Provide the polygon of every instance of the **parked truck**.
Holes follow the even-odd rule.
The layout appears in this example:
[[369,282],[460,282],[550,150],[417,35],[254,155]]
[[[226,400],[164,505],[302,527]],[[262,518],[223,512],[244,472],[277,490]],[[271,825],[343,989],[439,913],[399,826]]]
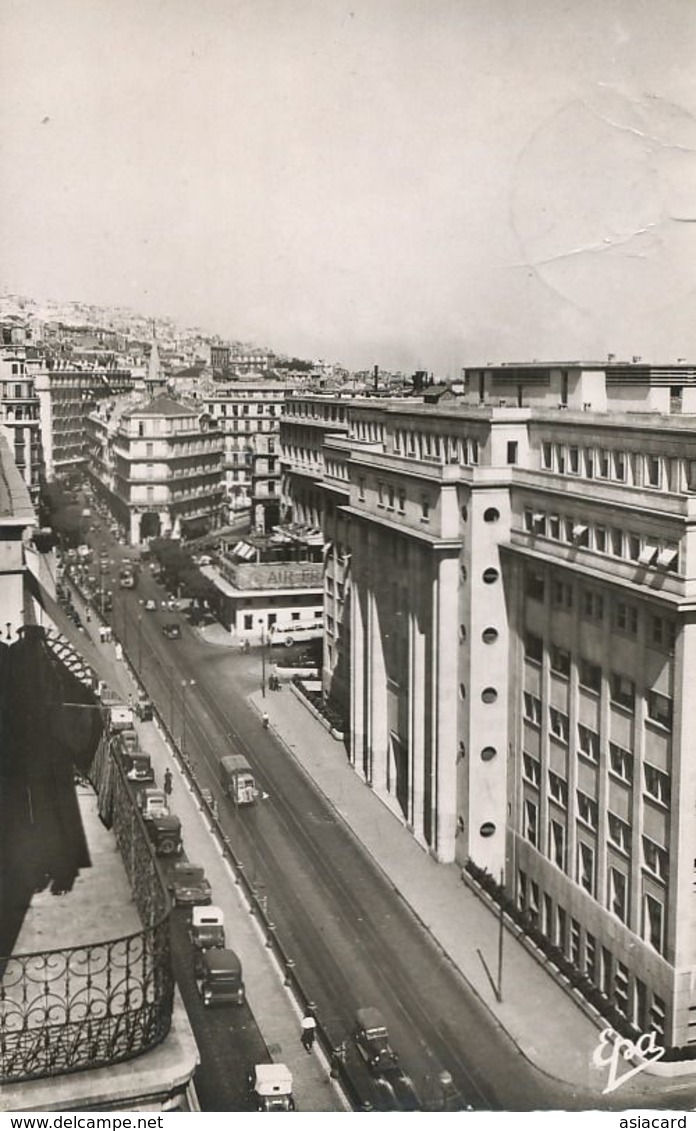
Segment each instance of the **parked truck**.
[[110,733],[117,733],[122,731],[134,729],[134,715],[132,707],[108,691],[104,691],[101,696],[101,701],[107,712]]
[[258,788],[250,765],[242,755],[230,755],[221,759],[220,767],[222,782],[228,797],[237,805],[253,804],[258,796]]

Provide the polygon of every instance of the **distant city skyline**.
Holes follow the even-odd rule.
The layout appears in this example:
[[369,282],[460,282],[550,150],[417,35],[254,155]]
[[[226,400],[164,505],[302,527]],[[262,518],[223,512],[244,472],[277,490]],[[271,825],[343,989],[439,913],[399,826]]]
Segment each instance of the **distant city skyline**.
[[527,0],[246,0],[28,0],[1,4],[0,141],[3,157],[0,288],[39,298],[117,306],[300,357],[321,358],[353,368],[420,369],[453,378],[463,366],[491,361],[640,355],[655,362],[696,357],[696,73],[693,67],[696,9],[685,0],[665,0],[658,7],[629,0]]

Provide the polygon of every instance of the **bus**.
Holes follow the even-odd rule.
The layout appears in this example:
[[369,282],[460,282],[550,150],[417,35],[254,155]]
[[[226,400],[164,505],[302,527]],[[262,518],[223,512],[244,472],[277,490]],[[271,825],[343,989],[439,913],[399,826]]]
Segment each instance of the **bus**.
[[268,642],[272,645],[284,645],[289,647],[298,642],[309,641],[315,639],[321,639],[323,635],[323,621],[309,623],[299,621],[270,626],[268,632]]

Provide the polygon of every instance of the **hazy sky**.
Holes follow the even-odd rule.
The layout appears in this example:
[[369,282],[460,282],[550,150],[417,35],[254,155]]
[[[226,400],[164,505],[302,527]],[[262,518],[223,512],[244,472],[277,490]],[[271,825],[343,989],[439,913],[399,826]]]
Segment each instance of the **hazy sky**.
[[354,366],[423,367],[445,375],[477,361],[643,355],[647,359],[696,358],[696,8],[691,0],[160,0],[0,0],[0,287],[33,296],[127,305],[146,315],[168,315],[224,335]]

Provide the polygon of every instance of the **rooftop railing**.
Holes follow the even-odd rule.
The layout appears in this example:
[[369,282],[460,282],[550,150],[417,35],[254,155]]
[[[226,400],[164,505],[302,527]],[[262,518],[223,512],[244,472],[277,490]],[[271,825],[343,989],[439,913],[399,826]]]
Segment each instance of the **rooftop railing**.
[[0,961],[0,1082],[13,1083],[112,1065],[135,1057],[155,1047],[167,1037],[171,1023],[174,984],[170,958],[169,899],[158,872],[153,851],[120,767],[110,757],[103,738],[89,774],[98,794],[100,815],[113,829],[143,927],[139,931],[122,937],[55,950],[13,955]]

